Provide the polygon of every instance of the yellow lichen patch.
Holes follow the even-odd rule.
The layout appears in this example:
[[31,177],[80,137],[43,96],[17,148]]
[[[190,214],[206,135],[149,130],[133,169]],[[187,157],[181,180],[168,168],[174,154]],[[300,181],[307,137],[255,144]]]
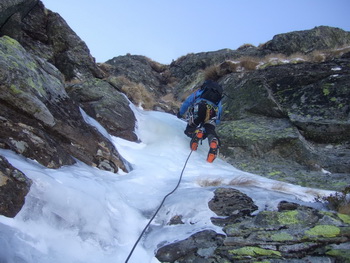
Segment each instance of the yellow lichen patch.
[[259,248],[260,247],[254,247],[246,246],[248,247],[244,247],[237,249],[231,250],[228,252],[235,255],[244,256],[279,256],[280,258],[281,254],[281,253],[277,251]]
[[12,38],[5,35],[5,36],[2,37],[4,41],[8,44],[12,46],[20,46],[19,42]]
[[293,240],[293,236],[290,235],[290,234],[283,232],[279,233],[277,233],[271,236],[272,240],[277,242],[288,241]]
[[15,95],[17,95],[23,92],[16,86],[17,85],[11,84],[10,88],[10,92]]
[[312,236],[318,236],[331,238],[332,237],[336,237],[340,234],[340,230],[338,227],[331,225],[318,225],[305,232],[307,235]]
[[338,216],[344,223],[349,224],[350,224],[350,216],[345,214],[338,213]]
[[298,218],[297,220],[298,211],[293,210],[295,211],[290,211],[279,213],[278,214],[278,221],[283,225],[288,225],[300,223],[299,222]]

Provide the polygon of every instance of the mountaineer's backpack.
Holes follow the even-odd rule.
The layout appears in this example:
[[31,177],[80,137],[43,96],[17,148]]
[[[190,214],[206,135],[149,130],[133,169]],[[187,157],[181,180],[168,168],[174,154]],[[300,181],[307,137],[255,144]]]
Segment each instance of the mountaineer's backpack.
[[200,98],[207,100],[217,105],[218,105],[222,98],[223,90],[223,89],[217,82],[210,80],[206,80],[202,85],[200,89],[203,90],[202,95],[201,93]]

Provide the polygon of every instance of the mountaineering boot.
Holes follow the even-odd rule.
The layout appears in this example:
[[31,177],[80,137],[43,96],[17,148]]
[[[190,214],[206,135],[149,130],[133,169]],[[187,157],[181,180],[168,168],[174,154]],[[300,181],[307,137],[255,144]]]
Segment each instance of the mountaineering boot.
[[203,131],[201,129],[197,129],[195,132],[195,133],[192,139],[191,138],[190,147],[192,151],[196,151],[198,146],[199,141],[202,140],[202,139],[204,135]]
[[210,147],[209,152],[207,158],[207,162],[212,163],[215,159],[217,155],[218,151],[218,141],[215,137],[214,139],[212,139],[210,143]]

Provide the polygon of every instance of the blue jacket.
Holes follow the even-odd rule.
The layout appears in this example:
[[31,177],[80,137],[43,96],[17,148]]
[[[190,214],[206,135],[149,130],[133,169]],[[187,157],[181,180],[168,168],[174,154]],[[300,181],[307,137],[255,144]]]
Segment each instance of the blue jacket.
[[203,100],[207,102],[209,104],[215,106],[213,107],[218,107],[217,119],[215,121],[217,125],[220,123],[220,119],[222,114],[222,105],[221,100],[218,105],[215,104],[205,99],[201,98],[200,97],[204,90],[198,89],[198,90],[194,92],[189,96],[187,98],[183,103],[180,108],[179,112],[181,116],[185,114],[185,113],[188,109],[189,108],[193,106],[197,103]]

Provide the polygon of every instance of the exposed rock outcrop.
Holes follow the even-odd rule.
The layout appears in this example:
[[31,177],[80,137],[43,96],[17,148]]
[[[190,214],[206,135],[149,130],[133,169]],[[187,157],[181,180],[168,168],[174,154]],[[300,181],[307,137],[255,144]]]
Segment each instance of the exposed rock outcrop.
[[224,222],[223,229],[226,236],[218,234],[213,231],[201,231],[184,240],[159,248],[156,254],[157,259],[163,262],[197,262],[210,263],[215,262],[219,263],[232,262],[285,262],[348,262],[350,258],[348,248],[350,244],[350,217],[347,215],[321,211],[293,203],[281,202],[278,207],[278,211],[262,211],[253,216],[250,212],[255,210],[254,205],[245,194],[233,189],[218,188],[213,199],[209,202],[214,203],[230,195],[236,207],[227,214],[227,207],[222,210],[214,209],[215,213],[225,217],[220,219],[220,226]]
[[173,89],[177,79],[173,76],[172,76],[168,65],[163,65],[152,60],[144,56],[133,55],[127,54],[129,55],[116,57],[101,65],[107,75],[106,80],[118,90],[124,93],[135,105],[140,106],[147,110],[154,110],[163,111],[171,113],[176,113],[179,106],[173,95]]
[[[241,167],[248,163],[250,171],[298,184],[322,188],[330,187],[334,189],[338,189],[345,185],[349,184],[350,162],[349,136],[350,132],[349,113],[350,75],[348,53],[341,57],[321,63],[304,63],[280,65],[273,66],[243,74],[239,73],[233,73],[226,76],[222,80],[227,96],[224,100],[225,114],[225,122],[219,127],[219,131],[222,136],[222,153],[231,159],[232,163]],[[333,181],[329,177],[325,178],[322,169],[334,174]],[[307,182],[303,179],[308,174]]]
[[[41,1],[36,0],[28,1],[18,1],[4,0],[0,13],[2,24],[0,24],[0,36],[5,35],[9,36],[18,41],[28,53],[52,64],[58,69],[64,81],[64,85],[72,86],[72,83],[85,85],[91,87],[92,83],[97,90],[103,91],[103,95],[110,94],[106,96],[99,95],[100,101],[105,101],[108,97],[109,103],[106,107],[114,109],[112,114],[106,120],[106,112],[99,114],[102,110],[97,107],[96,103],[81,103],[80,106],[93,117],[104,116],[99,118],[102,124],[106,124],[106,129],[113,134],[128,139],[135,140],[136,138],[133,133],[135,129],[135,119],[126,99],[122,98],[120,94],[112,87],[101,81],[95,80],[106,77],[105,72],[99,68],[86,45],[67,24],[62,17],[58,14],[46,9]],[[110,125],[114,118],[121,119],[116,116],[127,115],[124,119],[125,124],[122,128],[119,120],[116,125]],[[74,93],[78,100],[87,96],[82,89],[77,88]]]
[[317,50],[324,50],[338,48],[350,45],[350,37],[349,33],[345,31],[338,28],[333,28],[325,26],[320,26],[310,30],[295,31],[285,34],[279,34],[273,37],[273,39],[262,45],[262,49],[270,51],[273,53],[282,53],[288,55],[299,52],[305,54],[310,53]]
[[123,76],[127,78],[131,81],[135,83],[141,83],[145,86],[147,90],[154,93],[158,97],[167,93],[165,89],[165,85],[167,84],[167,79],[160,73],[164,73],[168,66],[160,64],[148,58],[143,56],[133,55],[122,56],[116,57],[105,62],[105,63],[110,65],[109,71],[110,75],[117,77],[119,76]]
[[28,192],[32,182],[23,173],[12,166],[4,157],[0,156],[0,214],[9,217],[13,217],[19,212],[23,205],[25,200],[25,197]]
[[80,112],[78,104],[69,97],[64,88],[63,78],[61,74],[54,66],[43,60],[30,54],[14,39],[5,36],[0,38],[0,78],[1,82],[0,89],[1,127],[0,144],[1,148],[10,149],[22,155],[36,160],[47,167],[54,168],[75,163],[74,157],[90,165],[115,172],[120,168],[126,169],[117,151],[112,144],[92,127],[85,122]]
[[214,191],[214,196],[208,204],[210,209],[216,213],[219,217],[211,218],[212,222],[217,225],[225,225],[229,222],[231,222],[238,219],[251,214],[258,209],[258,208],[250,197],[235,189],[229,188],[219,188]]
[[63,74],[66,80],[79,79],[83,79],[89,77],[95,77],[102,78],[103,74],[96,64],[94,58],[90,55],[90,51],[86,45],[67,24],[62,17],[58,14],[46,9],[40,0],[20,1],[4,0],[2,6],[0,17],[5,17],[1,20],[5,21],[0,26],[0,35],[7,35],[16,40],[28,51],[48,61],[57,67]]
[[[110,134],[131,140],[137,139],[134,133],[135,127],[135,117],[126,98],[112,86],[105,81],[101,80],[105,76],[103,71],[99,68],[86,45],[65,22],[59,15],[46,9],[40,1],[34,0],[25,1],[5,0],[0,3],[0,107],[1,111],[0,122],[1,129],[0,140],[0,147],[11,150],[26,157],[36,160],[41,164],[50,168],[56,168],[66,165],[74,164],[76,159],[101,169],[116,172],[120,169],[127,171],[126,164],[110,141],[101,134],[93,127],[86,123],[81,113],[80,106],[92,117],[96,119],[107,129]],[[18,196],[24,197],[26,193],[24,189]],[[6,189],[2,188],[0,192],[6,195]]]
[[70,97],[75,101],[85,110],[87,114],[95,119],[112,135],[117,136],[132,141],[136,141],[137,137],[134,132],[135,128],[135,118],[134,114],[129,107],[129,102],[124,95],[107,82],[99,79],[94,78],[79,83],[71,84],[67,84],[66,89]]
[[[224,235],[218,234],[214,231],[208,230],[203,230],[182,241],[177,242],[160,248],[157,252],[156,256],[159,261],[164,262],[195,262],[192,260],[197,260],[205,258],[212,255],[213,251],[218,247],[220,247],[223,243]],[[205,260],[201,262],[206,262]]]

